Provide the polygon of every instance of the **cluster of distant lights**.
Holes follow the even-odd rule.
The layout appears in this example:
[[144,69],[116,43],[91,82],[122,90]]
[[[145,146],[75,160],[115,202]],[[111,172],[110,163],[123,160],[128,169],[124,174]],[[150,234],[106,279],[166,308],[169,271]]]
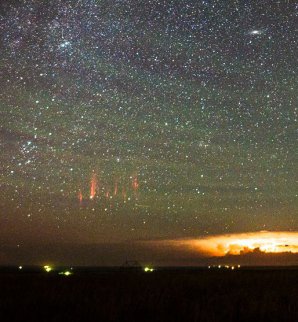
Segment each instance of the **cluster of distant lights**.
[[151,267],[145,267],[144,270],[144,272],[149,273],[154,271],[155,270]]
[[[227,265],[210,265],[209,264],[208,269],[229,269],[233,270],[241,268],[241,265],[231,265],[233,266]],[[72,267],[70,270],[62,271],[57,274],[60,275],[69,276],[73,274],[72,269]],[[147,266],[143,268],[143,271],[146,273],[150,273],[155,271],[155,269],[151,267]],[[52,266],[46,265],[42,268],[48,273],[49,273],[55,269]],[[19,270],[21,270],[24,268],[21,266],[19,266]]]
[[[58,273],[58,275],[62,275],[67,276],[73,275],[73,268],[69,269],[71,270],[62,271]],[[50,273],[50,272],[54,271],[54,267],[53,267],[49,265],[45,265],[44,264],[43,269],[46,273]],[[143,268],[143,271],[147,273],[154,272],[155,269],[151,267],[147,266]],[[22,270],[23,268],[23,266],[18,266],[19,270]]]
[[[72,268],[71,267],[71,270],[62,271],[57,274],[60,275],[69,276],[73,274],[72,270],[71,272]],[[46,272],[49,273],[55,269],[52,266],[46,265],[43,267]]]
[[208,269],[229,269],[233,270],[241,268],[241,265],[231,265],[233,266],[227,265],[215,265],[211,266],[212,265],[208,266]]
[[[71,270],[67,270],[58,272],[58,275],[62,275],[67,276],[73,275],[73,271],[72,273],[73,268],[69,269]],[[54,267],[53,267],[49,265],[45,265],[44,264],[43,269],[46,273],[50,273],[50,272],[54,271]],[[23,270],[23,266],[18,266],[19,270]]]

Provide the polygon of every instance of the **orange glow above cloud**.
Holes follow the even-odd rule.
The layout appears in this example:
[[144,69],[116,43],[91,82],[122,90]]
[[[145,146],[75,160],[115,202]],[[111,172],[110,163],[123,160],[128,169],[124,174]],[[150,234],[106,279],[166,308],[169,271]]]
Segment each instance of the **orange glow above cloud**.
[[189,249],[208,256],[214,256],[237,255],[253,252],[254,250],[258,250],[264,253],[280,253],[287,252],[298,253],[298,232],[277,232],[261,231],[259,232],[244,233],[221,235],[213,236],[195,239],[167,240],[156,242],[164,245],[177,247],[180,249]]

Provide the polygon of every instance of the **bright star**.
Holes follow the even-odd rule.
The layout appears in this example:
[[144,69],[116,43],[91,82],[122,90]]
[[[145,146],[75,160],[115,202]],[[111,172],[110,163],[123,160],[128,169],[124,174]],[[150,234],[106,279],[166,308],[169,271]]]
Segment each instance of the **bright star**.
[[71,45],[72,44],[68,41],[66,41],[62,42],[59,46],[59,48],[65,48]]
[[253,30],[248,33],[251,35],[259,35],[263,33],[262,30]]

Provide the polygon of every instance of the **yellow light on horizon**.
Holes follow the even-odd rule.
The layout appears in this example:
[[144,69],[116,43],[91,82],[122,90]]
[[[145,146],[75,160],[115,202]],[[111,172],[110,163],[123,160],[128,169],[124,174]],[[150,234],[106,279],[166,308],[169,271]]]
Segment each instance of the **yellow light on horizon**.
[[144,270],[146,272],[153,272],[154,270],[154,269],[149,267],[145,267]]
[[44,267],[45,271],[49,273],[50,272],[54,269],[50,266],[49,265],[45,265]]
[[73,273],[69,271],[64,271],[66,272],[59,272],[59,275],[69,276],[73,274]]
[[72,274],[70,271],[67,271],[63,273],[65,274],[63,275],[68,276]]

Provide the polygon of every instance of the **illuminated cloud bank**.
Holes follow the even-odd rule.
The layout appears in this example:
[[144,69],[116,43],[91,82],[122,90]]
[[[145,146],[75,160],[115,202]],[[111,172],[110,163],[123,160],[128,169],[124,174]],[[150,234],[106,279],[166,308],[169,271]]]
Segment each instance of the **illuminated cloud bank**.
[[253,252],[274,253],[283,253],[287,252],[292,253],[298,253],[298,232],[279,232],[259,231],[261,232],[241,233],[213,236],[196,239],[188,239],[157,241],[157,243],[166,246],[181,248],[190,249],[204,255],[209,256],[241,255]]

